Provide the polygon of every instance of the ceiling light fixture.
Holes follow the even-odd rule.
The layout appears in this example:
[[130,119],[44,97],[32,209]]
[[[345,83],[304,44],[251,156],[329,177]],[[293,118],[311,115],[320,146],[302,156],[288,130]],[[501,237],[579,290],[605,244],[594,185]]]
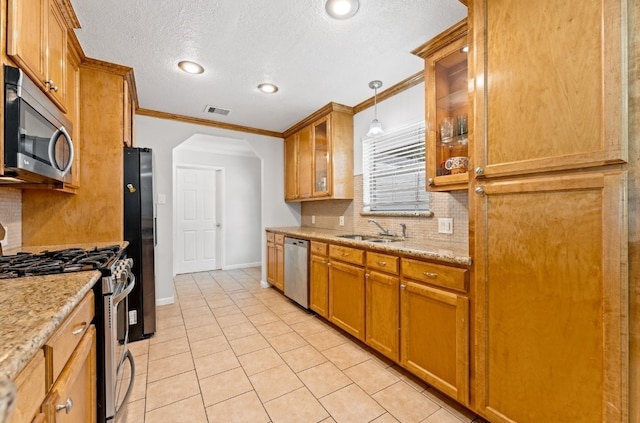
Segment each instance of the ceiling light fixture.
[[374,89],[374,118],[370,126],[367,136],[372,137],[376,137],[385,133],[380,123],[377,118],[377,89],[382,86],[382,82],[378,80],[374,80],[369,83],[369,88]]
[[275,85],[270,83],[263,83],[259,85],[258,84],[258,89],[265,93],[273,93],[277,92],[279,88]]
[[194,62],[190,61],[181,61],[178,63],[178,67],[185,72],[193,74],[201,74],[204,72],[204,68],[200,65]]
[[359,8],[359,0],[327,0],[325,7],[327,12],[332,18],[337,19],[346,19],[350,18],[356,14]]

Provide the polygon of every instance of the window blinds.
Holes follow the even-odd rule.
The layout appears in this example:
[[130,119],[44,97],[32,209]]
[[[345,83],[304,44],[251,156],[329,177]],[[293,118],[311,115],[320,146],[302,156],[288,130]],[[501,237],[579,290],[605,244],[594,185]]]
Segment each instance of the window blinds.
[[425,121],[373,138],[365,138],[363,142],[363,202],[365,211],[427,211],[429,206],[425,183]]

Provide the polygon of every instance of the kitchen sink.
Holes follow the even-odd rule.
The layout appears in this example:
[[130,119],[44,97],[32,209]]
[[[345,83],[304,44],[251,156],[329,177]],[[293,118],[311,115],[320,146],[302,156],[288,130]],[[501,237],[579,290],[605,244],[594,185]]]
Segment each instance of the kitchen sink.
[[342,238],[363,241],[381,243],[387,243],[399,241],[403,240],[402,238],[394,237],[386,237],[366,235],[354,234],[345,234],[341,235],[337,235],[337,237]]

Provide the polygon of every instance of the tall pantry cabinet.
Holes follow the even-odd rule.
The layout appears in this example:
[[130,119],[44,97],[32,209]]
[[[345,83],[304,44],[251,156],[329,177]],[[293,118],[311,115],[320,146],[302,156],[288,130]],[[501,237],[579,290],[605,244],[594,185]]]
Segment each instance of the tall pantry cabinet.
[[492,422],[568,421],[593,422],[626,421],[628,412],[628,368],[627,179],[626,60],[624,56],[627,11],[625,0],[585,0],[577,3],[554,0],[527,2],[515,0],[473,0],[469,7],[473,43],[469,59],[473,85],[472,104],[473,180],[470,187],[472,252],[475,262],[475,302],[474,407]]

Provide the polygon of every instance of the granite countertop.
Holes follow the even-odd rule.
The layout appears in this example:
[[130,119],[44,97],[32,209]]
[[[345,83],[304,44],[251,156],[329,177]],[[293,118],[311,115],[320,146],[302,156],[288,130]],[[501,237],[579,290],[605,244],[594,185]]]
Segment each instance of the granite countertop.
[[277,233],[312,240],[335,243],[393,254],[399,254],[414,257],[420,259],[425,259],[465,266],[471,266],[472,260],[468,253],[468,249],[464,249],[457,245],[439,241],[432,242],[408,238],[404,240],[385,243],[379,243],[348,239],[337,236],[348,232],[343,229],[341,230],[315,228],[309,227],[272,227],[265,230]]

